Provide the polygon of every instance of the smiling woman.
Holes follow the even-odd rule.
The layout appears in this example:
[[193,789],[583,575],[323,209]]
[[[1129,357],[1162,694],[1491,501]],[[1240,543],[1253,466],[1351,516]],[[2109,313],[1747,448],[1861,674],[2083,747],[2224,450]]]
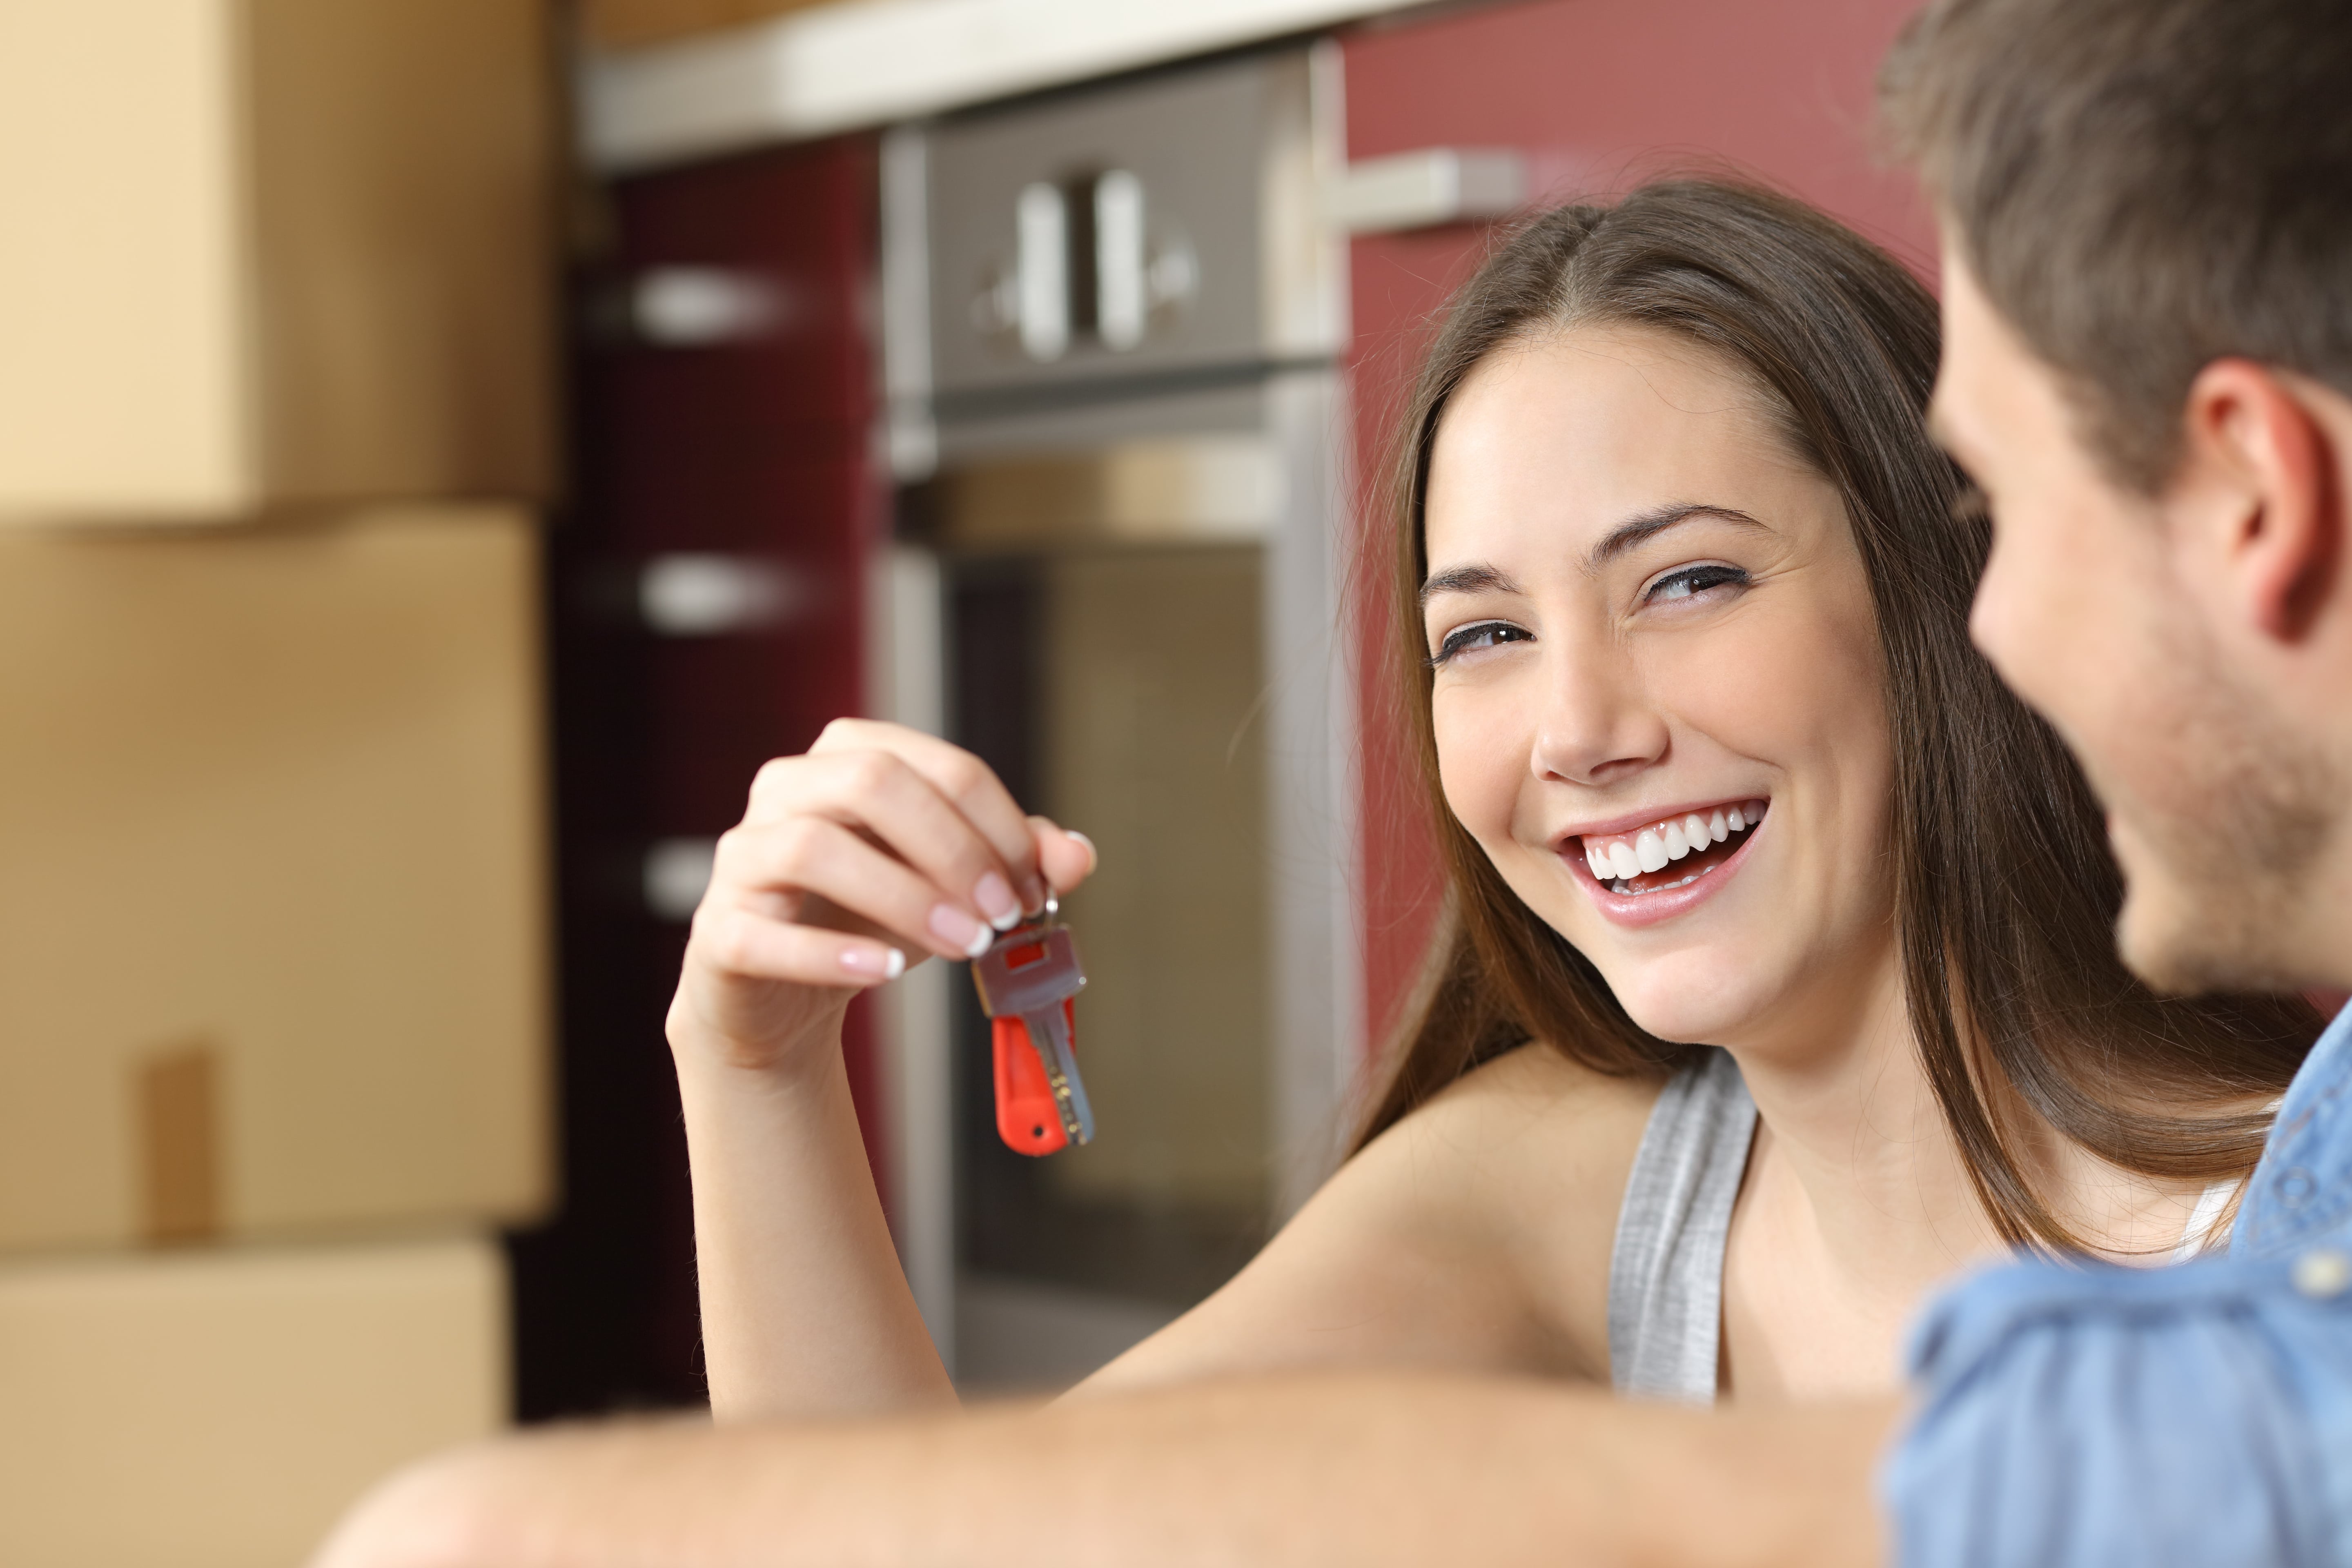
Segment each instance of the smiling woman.
[[[1967,599],[1988,547],[1983,518],[1953,512],[1955,475],[1920,427],[1937,352],[1934,304],[1901,268],[1834,224],[1775,195],[1680,183],[1546,216],[1510,237],[1461,296],[1422,383],[1410,429],[1393,598],[1408,649],[1396,671],[1451,868],[1451,911],[1420,1012],[1355,1154],[1224,1289],[1082,1384],[1078,1394],[1312,1365],[1440,1368],[1579,1379],[1687,1400],[1892,1393],[1902,1332],[1925,1294],[1963,1265],[2022,1245],[2158,1260],[2211,1239],[2317,1020],[2294,1001],[2158,999],[2123,973],[2107,938],[2120,888],[2090,795],[2051,733],[2002,689],[1966,640]],[[668,1023],[693,1163],[699,1276],[714,1410],[722,1419],[869,1411],[955,1398],[900,1272],[867,1167],[838,1047],[846,998],[931,957],[956,962],[1096,872],[1091,843],[1024,809],[978,757],[892,724],[837,721],[806,755],[769,763],[713,863]]]
[[[1913,1214],[1954,1262],[1988,1242],[2122,1256],[2172,1249],[2153,1218],[2178,1183],[2223,1184],[2252,1168],[2266,1113],[2318,1026],[2299,1002],[2159,999],[2134,983],[2114,957],[2109,930],[2121,890],[2097,809],[2069,758],[1967,644],[1968,599],[1989,541],[1921,425],[1937,353],[1934,301],[1895,262],[1818,214],[1771,194],[1700,181],[1649,186],[1613,208],[1562,207],[1516,233],[1462,292],[1420,381],[1406,432],[1393,603],[1415,659],[1397,671],[1450,869],[1450,916],[1365,1144],[1486,1062],[1532,1041],[1613,1078],[1668,1075],[1631,1178],[1716,1142],[1724,1355],[1703,1357],[1710,1384],[1745,1360],[1766,1384],[1811,1385],[1827,1363],[1804,1342],[1838,1319],[1803,1280],[1872,1227],[1841,1226],[1843,1208]],[[1635,1222],[1706,1226],[1685,1191],[1664,1216],[1626,1211],[1616,1241],[1622,1267]],[[1940,1149],[1972,1201],[1958,1215],[1927,1201]],[[1733,1111],[1696,1131],[1685,1113],[1694,1098]],[[1913,1191],[1888,1207],[1888,1167]]]

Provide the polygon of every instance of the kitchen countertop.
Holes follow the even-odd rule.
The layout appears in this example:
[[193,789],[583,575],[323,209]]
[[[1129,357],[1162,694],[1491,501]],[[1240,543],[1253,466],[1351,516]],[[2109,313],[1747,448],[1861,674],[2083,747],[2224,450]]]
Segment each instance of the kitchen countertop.
[[585,60],[581,81],[581,132],[588,162],[607,174],[628,172],[728,151],[868,127],[1406,8],[1418,0],[850,0],[703,37]]

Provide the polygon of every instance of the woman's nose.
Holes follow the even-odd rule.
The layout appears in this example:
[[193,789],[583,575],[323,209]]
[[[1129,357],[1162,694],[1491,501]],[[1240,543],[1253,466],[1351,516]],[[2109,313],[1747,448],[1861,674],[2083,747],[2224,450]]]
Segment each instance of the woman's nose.
[[1555,658],[1547,661],[1545,689],[1530,757],[1530,767],[1538,779],[1597,786],[1613,784],[1663,759],[1669,731],[1662,715],[1646,700],[1642,683],[1627,660],[1604,647],[1565,647],[1554,642]]

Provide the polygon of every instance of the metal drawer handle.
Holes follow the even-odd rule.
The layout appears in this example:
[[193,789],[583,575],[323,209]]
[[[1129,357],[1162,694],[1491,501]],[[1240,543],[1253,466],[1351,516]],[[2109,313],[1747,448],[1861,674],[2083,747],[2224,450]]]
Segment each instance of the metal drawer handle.
[[714,268],[679,266],[651,268],[636,277],[628,295],[630,322],[639,341],[660,347],[701,347],[755,341],[773,335],[784,315],[780,291],[771,280],[751,274]]
[[1524,161],[1515,150],[1438,147],[1353,163],[1325,189],[1322,205],[1326,219],[1346,233],[1360,235],[1410,230],[1505,216],[1525,205],[1528,193]]
[[1014,204],[1015,251],[1012,268],[985,276],[971,303],[971,323],[983,336],[1015,342],[1025,358],[1042,364],[1059,361],[1080,339],[1090,338],[1117,353],[1143,345],[1157,321],[1190,303],[1199,291],[1199,266],[1192,248],[1178,236],[1151,234],[1144,184],[1132,171],[1114,169],[1062,183],[1035,181],[1020,189]]
[[775,628],[787,623],[805,605],[809,596],[794,575],[778,563],[716,553],[675,553],[654,557],[644,565],[636,584],[637,608],[646,625],[657,634],[672,637],[703,637]]
[[1017,331],[1022,349],[1031,359],[1044,363],[1058,360],[1068,347],[1071,324],[1067,204],[1060,187],[1037,181],[1021,189],[1016,203],[1016,244]]

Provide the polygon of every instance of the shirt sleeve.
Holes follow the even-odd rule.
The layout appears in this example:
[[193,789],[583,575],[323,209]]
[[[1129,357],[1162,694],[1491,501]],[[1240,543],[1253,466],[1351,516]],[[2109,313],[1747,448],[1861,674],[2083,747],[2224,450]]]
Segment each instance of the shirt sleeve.
[[2277,1262],[2208,1261],[2153,1271],[2027,1262],[1967,1280],[1931,1307],[1914,1338],[1911,1369],[1920,1407],[1880,1477],[1904,1568],[2137,1568],[2352,1564],[2352,1257],[2325,1247]]

